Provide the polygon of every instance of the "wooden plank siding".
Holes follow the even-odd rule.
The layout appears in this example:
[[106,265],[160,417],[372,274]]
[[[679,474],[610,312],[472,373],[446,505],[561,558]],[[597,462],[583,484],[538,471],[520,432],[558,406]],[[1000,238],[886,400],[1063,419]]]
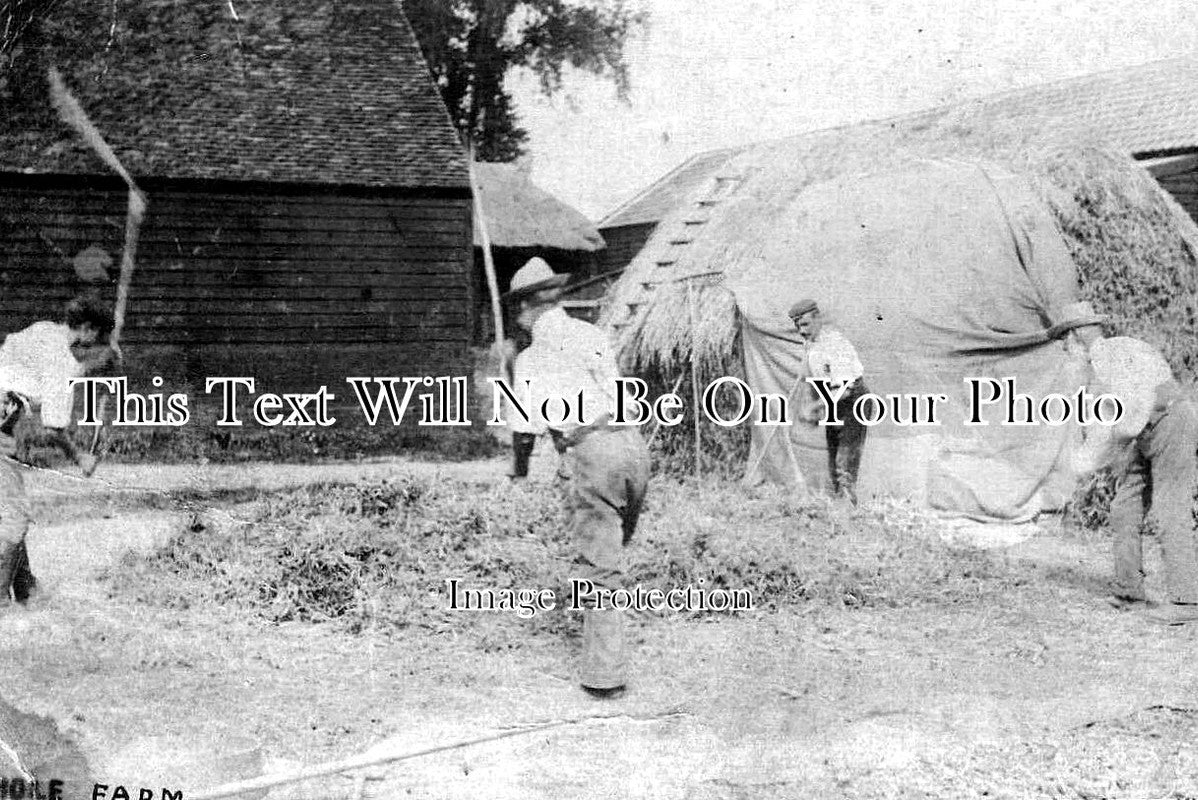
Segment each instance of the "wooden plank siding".
[[606,248],[598,253],[599,262],[598,275],[625,268],[642,249],[655,229],[657,223],[651,222],[643,224],[607,228],[600,231],[606,243]]
[[1187,212],[1192,218],[1198,221],[1198,171],[1194,172],[1183,173],[1157,178],[1160,184]]
[[[144,354],[185,364],[188,375],[250,375],[300,388],[314,380],[342,383],[348,374],[468,374],[468,348],[474,331],[470,196],[462,190],[419,193],[258,187],[175,183],[167,187],[146,186],[151,202],[141,231],[122,347],[156,375],[176,371],[167,364],[145,364]],[[107,181],[38,181],[32,176],[0,175],[0,333],[9,333],[40,319],[58,318],[63,304],[81,290],[96,289],[112,300],[119,271],[127,197],[123,187]],[[73,258],[88,247],[100,247],[112,258],[107,281],[90,284],[77,275]]]
[[1148,160],[1144,165],[1148,171],[1157,181],[1190,216],[1198,222],[1198,154],[1191,152],[1178,156]]

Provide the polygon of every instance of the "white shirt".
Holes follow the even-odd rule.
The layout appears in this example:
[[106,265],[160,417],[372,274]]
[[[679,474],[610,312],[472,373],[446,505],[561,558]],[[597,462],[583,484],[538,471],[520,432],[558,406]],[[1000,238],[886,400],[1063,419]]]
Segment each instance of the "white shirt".
[[72,333],[67,325],[43,321],[8,335],[0,349],[0,390],[14,391],[25,396],[35,405],[40,405],[43,426],[51,428],[67,428],[72,421],[73,405],[73,390],[68,381],[84,375],[84,366],[75,359],[71,351]]
[[1129,337],[1113,337],[1096,340],[1089,348],[1093,380],[1089,388],[1092,394],[1109,393],[1117,396],[1123,405],[1123,415],[1115,425],[1105,426],[1096,423],[1087,427],[1083,444],[1074,455],[1074,468],[1084,474],[1109,465],[1119,449],[1140,435],[1147,425],[1156,405],[1156,390],[1174,379],[1172,371],[1159,351],[1145,342]]
[[863,368],[853,345],[840,332],[828,327],[824,327],[808,346],[807,357],[808,365],[812,378],[826,381],[832,391],[863,377]]
[[[515,432],[540,434],[550,428],[567,433],[579,427],[579,391],[583,393],[581,420],[590,425],[614,411],[615,379],[621,376],[607,335],[594,325],[569,317],[559,306],[543,313],[532,326],[532,344],[515,359],[513,393],[530,415],[529,423],[509,405],[504,419]],[[569,402],[570,416],[564,421],[561,397]],[[549,398],[547,418],[540,415],[541,402]],[[530,381],[531,394],[525,382]]]

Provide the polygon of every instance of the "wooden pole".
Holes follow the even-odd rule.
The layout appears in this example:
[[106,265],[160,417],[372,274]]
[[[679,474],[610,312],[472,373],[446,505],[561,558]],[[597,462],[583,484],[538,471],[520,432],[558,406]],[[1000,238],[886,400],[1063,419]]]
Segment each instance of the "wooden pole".
[[114,327],[110,337],[110,343],[116,353],[120,355],[119,341],[124,328],[129,292],[135,267],[135,257],[141,224],[146,210],[146,201],[144,196],[135,186],[131,185],[128,197],[128,208],[126,222],[125,240],[114,309]]
[[[655,426],[646,445],[651,447],[657,436],[664,426],[655,421]],[[679,374],[669,394],[676,394],[681,383],[686,375],[686,371],[679,372]]]
[[691,356],[690,360],[694,427],[695,449],[695,475],[697,479],[701,477],[701,439],[699,405],[699,397],[697,359],[697,341],[695,329],[695,321],[693,291],[693,282],[687,281],[688,311],[691,334]]
[[[459,741],[409,752],[374,755],[366,754],[231,783],[188,795],[188,800],[214,800],[315,778],[348,772],[364,768],[400,762],[421,757],[562,727],[596,721],[604,721],[630,718],[625,714],[613,714],[586,716],[565,719],[513,729],[475,739]],[[660,714],[646,717],[636,716],[631,719],[665,719],[685,715],[681,710],[671,710]]]
[[509,366],[507,362],[506,351],[503,345],[505,338],[502,309],[487,223],[480,190],[475,169],[475,155],[473,144],[468,144],[469,174],[474,204],[475,215],[482,241],[482,246],[488,289],[490,294],[496,344],[500,354],[500,371],[505,377],[509,377]]
[[[114,325],[109,338],[109,345],[116,357],[119,366],[124,360],[119,342],[124,326],[129,292],[135,267],[135,258],[140,229],[147,208],[147,198],[66,85],[58,70],[50,66],[48,73],[51,101],[63,122],[72,127],[97,155],[124,180],[128,188],[128,195],[125,238],[113,315]],[[104,424],[107,399],[106,394],[100,401],[98,423],[94,430],[88,453],[94,457],[98,448],[101,428]]]
[[62,120],[76,131],[95,153],[124,180],[128,188],[128,197],[125,236],[118,287],[114,309],[114,327],[110,337],[110,344],[120,358],[119,340],[123,331],[129,290],[135,266],[135,257],[140,228],[147,207],[147,199],[77,100],[70,92],[57,69],[50,67],[48,73],[51,101]]
[[572,723],[572,721],[563,721],[507,731],[492,736],[426,748],[406,753],[378,755],[363,755],[226,784],[188,796],[189,800],[215,800],[302,781],[411,759],[511,737],[529,734]]

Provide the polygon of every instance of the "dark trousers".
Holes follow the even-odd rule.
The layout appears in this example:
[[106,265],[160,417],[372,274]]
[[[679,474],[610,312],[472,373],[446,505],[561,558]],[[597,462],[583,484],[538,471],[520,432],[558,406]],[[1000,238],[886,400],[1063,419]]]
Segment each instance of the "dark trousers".
[[[632,428],[597,427],[591,430],[581,431],[569,439],[554,439],[561,455],[565,484],[565,503],[570,531],[578,548],[576,578],[588,580],[598,589],[615,590],[623,585],[623,548],[633,536],[645,497],[650,466],[647,446],[638,431]],[[623,686],[627,677],[622,614],[613,609],[598,611],[589,606],[584,612],[583,655],[580,682],[588,688],[609,689]]]
[[1135,442],[1127,468],[1118,479],[1110,513],[1114,561],[1114,592],[1123,597],[1141,599],[1145,597],[1141,529],[1146,516],[1153,520],[1161,536],[1167,597],[1171,603],[1198,603],[1198,541],[1192,509],[1198,476],[1198,402],[1188,398],[1174,401],[1148,425]]
[[856,483],[865,440],[868,428],[859,421],[853,413],[853,406],[857,399],[868,392],[862,379],[858,379],[845,390],[836,405],[836,416],[844,423],[840,426],[825,425],[826,445],[831,488],[834,495],[844,495],[856,504]]

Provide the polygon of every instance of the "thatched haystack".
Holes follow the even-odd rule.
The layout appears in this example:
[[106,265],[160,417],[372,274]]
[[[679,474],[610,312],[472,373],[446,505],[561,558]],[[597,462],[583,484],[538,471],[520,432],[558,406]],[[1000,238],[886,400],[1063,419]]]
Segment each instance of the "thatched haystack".
[[684,371],[694,350],[703,374],[736,374],[740,367],[736,346],[737,323],[733,298],[719,283],[737,278],[760,254],[780,223],[779,216],[807,186],[839,177],[882,172],[927,159],[972,161],[985,160],[1027,177],[1049,206],[1078,267],[1084,296],[1112,317],[1111,331],[1145,339],[1163,348],[1178,374],[1191,380],[1198,372],[1198,227],[1178,204],[1141,168],[1129,159],[1102,148],[1101,142],[1034,138],[1016,125],[977,125],[969,106],[892,121],[865,123],[747,147],[720,171],[741,179],[739,188],[716,206],[702,226],[685,224],[695,213],[693,206],[678,209],[660,223],[655,234],[609,294],[602,321],[613,328],[624,368],[634,373],[668,377]]

